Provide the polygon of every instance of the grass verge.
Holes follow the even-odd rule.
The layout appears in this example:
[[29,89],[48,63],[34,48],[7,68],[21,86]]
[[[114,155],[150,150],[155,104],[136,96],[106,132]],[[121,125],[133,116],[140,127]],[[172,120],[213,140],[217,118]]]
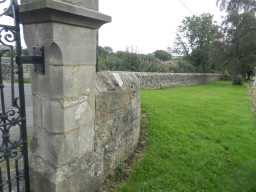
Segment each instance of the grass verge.
[[131,175],[128,180],[121,185],[116,191],[121,192],[252,192],[256,191],[256,126],[255,115],[252,110],[250,97],[248,95],[248,89],[244,86],[233,86],[228,82],[218,82],[212,84],[200,86],[187,87],[159,90],[146,90],[142,92],[142,98],[143,108],[147,113],[149,120],[148,146],[143,159],[135,164]]

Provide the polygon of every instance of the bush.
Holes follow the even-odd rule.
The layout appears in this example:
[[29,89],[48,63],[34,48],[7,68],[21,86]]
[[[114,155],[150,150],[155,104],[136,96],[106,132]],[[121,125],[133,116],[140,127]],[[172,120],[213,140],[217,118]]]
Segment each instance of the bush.
[[233,77],[233,83],[232,81],[233,85],[242,85],[243,83],[243,79],[242,75],[237,75]]

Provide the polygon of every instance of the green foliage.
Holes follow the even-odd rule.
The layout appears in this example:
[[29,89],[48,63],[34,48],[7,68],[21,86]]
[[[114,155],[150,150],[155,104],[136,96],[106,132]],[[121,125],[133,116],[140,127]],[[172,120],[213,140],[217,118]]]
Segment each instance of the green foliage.
[[[110,70],[111,71],[123,71],[146,72],[167,72],[184,73],[197,72],[195,65],[190,64],[188,60],[184,57],[178,57],[172,58],[170,54],[166,52],[167,54],[165,55],[164,51],[157,51],[152,54],[139,54],[120,51],[116,52],[117,53],[113,52],[111,48],[107,47],[98,47],[98,71]],[[157,57],[162,54],[158,54],[159,52],[164,53],[165,57],[162,57],[162,60]]]
[[125,176],[126,175],[125,170],[125,163],[123,162],[119,162],[116,169],[115,170],[115,180],[117,181],[121,181]]
[[195,66],[196,70],[199,72],[212,72],[217,69],[216,65],[217,61],[215,51],[219,50],[221,43],[220,39],[222,37],[219,31],[219,27],[213,22],[213,16],[209,14],[203,14],[199,16],[186,17],[182,22],[182,25],[179,27],[177,35],[176,42],[175,52],[181,55],[185,55],[190,63]]
[[[106,48],[100,47],[98,49],[98,70],[101,71],[105,70],[118,71],[125,71],[146,72],[171,72],[171,68],[168,63],[165,63],[152,54],[144,55],[146,54],[139,54],[120,51],[119,51],[115,53],[112,51],[108,51],[113,49],[109,48]],[[170,58],[170,56],[168,53],[168,58]]]
[[225,35],[225,51],[227,63],[233,79],[233,83],[236,84],[237,80],[241,75],[244,79],[246,78],[250,79],[250,77],[256,65],[256,18],[255,14],[256,8],[256,0],[218,0],[217,2],[221,9],[227,11],[227,16],[223,24]]
[[195,66],[190,63],[187,59],[183,57],[180,57],[173,60],[173,65],[170,66],[170,71],[176,73],[193,73],[197,71]]
[[251,109],[251,102],[249,97],[247,88],[244,86],[233,86],[228,82],[219,82],[208,85],[188,87],[183,87],[161,90],[146,90],[142,91],[142,105],[149,118],[149,137],[147,149],[144,156],[144,159],[137,163],[133,172],[128,181],[121,186],[117,191],[122,192],[213,192],[247,192],[256,190],[256,185],[255,181],[256,173],[256,126],[255,115]]
[[230,74],[234,84],[241,84],[243,79],[250,80],[255,70],[256,64],[256,0],[217,0],[217,4],[221,10],[225,10],[227,14],[222,26],[218,26],[213,20],[213,16],[209,14],[203,14],[199,16],[186,17],[179,28],[177,34],[175,52],[181,55],[185,56],[186,60],[194,66],[197,72],[223,72]]
[[244,12],[255,12],[256,10],[256,1],[254,0],[217,0],[217,5],[221,8],[219,9],[224,10],[228,12],[229,14],[232,13],[237,12],[235,13]]
[[175,72],[180,73],[184,73],[195,72],[197,71],[195,66],[190,63],[186,60],[184,59],[180,59],[182,60],[179,60],[177,64],[179,66],[177,67]]
[[158,50],[154,52],[153,55],[157,58],[162,61],[168,61],[172,59],[172,55],[166,51],[162,50]]

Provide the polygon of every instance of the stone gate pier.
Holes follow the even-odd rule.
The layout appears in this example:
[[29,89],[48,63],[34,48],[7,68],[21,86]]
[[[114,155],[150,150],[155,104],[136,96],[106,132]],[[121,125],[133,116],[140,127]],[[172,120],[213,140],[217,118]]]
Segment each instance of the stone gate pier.
[[45,55],[46,71],[44,75],[36,73],[32,73],[32,86],[34,122],[31,146],[31,152],[30,165],[32,192],[93,192],[97,190],[102,180],[101,178],[102,164],[97,164],[99,156],[94,144],[95,130],[95,106],[96,72],[96,57],[97,31],[101,25],[111,21],[111,18],[98,12],[98,0],[28,0],[22,2],[21,11],[22,20],[24,24],[25,39],[30,52],[33,47],[44,47]]

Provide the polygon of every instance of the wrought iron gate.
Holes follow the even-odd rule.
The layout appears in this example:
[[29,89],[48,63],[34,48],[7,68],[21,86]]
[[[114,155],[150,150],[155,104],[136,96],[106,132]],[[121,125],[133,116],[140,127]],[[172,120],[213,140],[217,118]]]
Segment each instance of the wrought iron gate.
[[[27,139],[26,122],[25,101],[22,63],[19,58],[15,63],[14,59],[15,57],[20,58],[22,53],[21,42],[19,14],[19,7],[17,1],[5,0],[1,0],[0,3],[1,7],[0,14],[4,22],[8,22],[8,25],[2,24],[0,26],[0,42],[2,45],[1,56],[6,55],[9,65],[5,63],[5,68],[9,68],[10,70],[5,70],[2,61],[0,64],[0,98],[1,102],[0,121],[0,132],[1,136],[0,147],[0,191],[10,191],[8,192],[17,191],[29,191],[29,179],[28,158]],[[6,73],[10,72],[10,83],[5,83],[3,77]]]
[[[19,13],[19,6],[17,0],[0,0],[0,103],[1,101],[0,108],[0,192],[29,192],[30,188],[29,177],[28,150],[26,122],[25,99],[23,73],[23,67],[22,65],[24,62],[29,63],[43,64],[43,57],[40,51],[39,56],[22,56],[21,36],[20,29],[21,25]],[[36,65],[40,67],[35,67],[36,71],[44,72],[43,65]],[[38,48],[34,50],[38,53]]]

